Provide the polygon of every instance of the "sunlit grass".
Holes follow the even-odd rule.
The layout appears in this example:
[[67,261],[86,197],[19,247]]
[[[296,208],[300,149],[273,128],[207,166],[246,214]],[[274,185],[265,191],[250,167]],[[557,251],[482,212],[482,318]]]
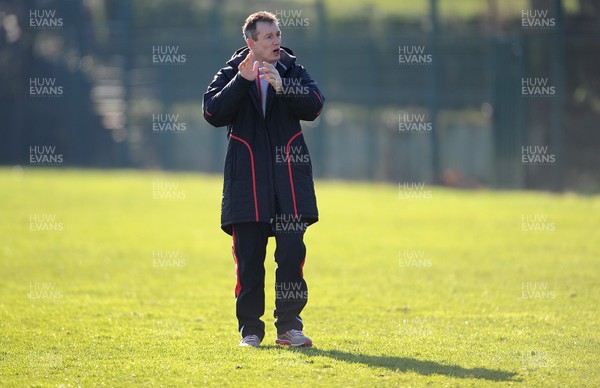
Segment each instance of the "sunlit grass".
[[[305,271],[311,296],[303,317],[315,348],[292,350],[275,347],[272,320],[274,289],[267,286],[266,338],[262,349],[239,349],[234,310],[234,270],[229,237],[219,229],[221,178],[197,174],[174,174],[130,171],[40,170],[16,170],[0,169],[1,243],[0,254],[0,386],[64,386],[195,385],[278,386],[282,384],[391,386],[498,385],[598,386],[600,376],[597,369],[600,284],[597,279],[600,259],[600,197],[516,192],[460,191],[424,186],[425,195],[401,198],[398,185],[331,182],[316,182],[321,218],[307,233],[308,256]],[[274,283],[273,242],[266,261],[268,286]],[[547,231],[524,231],[524,223]],[[54,231],[31,231],[45,224]],[[173,199],[158,199],[157,190]]]

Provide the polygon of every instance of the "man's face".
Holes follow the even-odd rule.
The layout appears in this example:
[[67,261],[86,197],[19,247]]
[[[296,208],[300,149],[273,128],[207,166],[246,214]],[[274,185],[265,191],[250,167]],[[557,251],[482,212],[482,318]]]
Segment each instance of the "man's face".
[[254,53],[254,60],[263,61],[274,64],[280,57],[281,32],[277,24],[265,22],[256,22],[257,41],[250,38],[246,39],[247,44]]

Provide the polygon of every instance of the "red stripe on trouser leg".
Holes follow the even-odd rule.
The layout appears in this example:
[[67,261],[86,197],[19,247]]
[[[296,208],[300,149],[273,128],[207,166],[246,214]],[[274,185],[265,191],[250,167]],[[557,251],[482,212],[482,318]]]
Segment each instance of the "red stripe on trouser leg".
[[238,297],[241,291],[241,284],[239,276],[239,266],[237,257],[236,253],[236,249],[235,244],[236,246],[235,231],[233,225],[232,228],[232,252],[235,263],[236,284],[235,289],[235,294],[236,298]]

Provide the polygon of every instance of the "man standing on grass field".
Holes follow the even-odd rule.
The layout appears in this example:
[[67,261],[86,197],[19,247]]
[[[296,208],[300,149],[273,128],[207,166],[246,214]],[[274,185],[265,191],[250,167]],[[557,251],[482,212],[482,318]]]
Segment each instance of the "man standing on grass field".
[[309,154],[301,132],[300,120],[313,121],[319,116],[323,106],[324,97],[305,68],[298,64],[291,50],[281,46],[281,33],[276,16],[268,12],[257,12],[247,17],[242,29],[247,46],[236,51],[224,67],[216,75],[204,95],[203,106],[204,118],[215,127],[227,126],[229,139],[225,163],[221,219],[221,228],[233,238],[232,248],[236,269],[237,283],[235,289],[238,328],[242,337],[240,346],[259,346],[264,336],[265,325],[261,318],[265,308],[265,273],[264,264],[268,237],[275,236],[276,243],[275,260],[277,264],[275,289],[276,297],[274,314],[277,331],[276,344],[309,347],[313,342],[303,334],[303,322],[300,315],[307,302],[308,291],[303,272],[306,250],[303,239],[307,226],[319,220]]

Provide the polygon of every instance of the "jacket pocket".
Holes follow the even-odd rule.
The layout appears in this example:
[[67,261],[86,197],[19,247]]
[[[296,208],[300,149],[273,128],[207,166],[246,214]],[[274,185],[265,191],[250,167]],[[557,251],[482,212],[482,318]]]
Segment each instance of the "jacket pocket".
[[252,181],[255,186],[254,178],[255,174],[254,157],[251,147],[247,141],[235,135],[231,135],[232,149],[232,159],[233,165],[232,169],[233,179],[237,181]]

